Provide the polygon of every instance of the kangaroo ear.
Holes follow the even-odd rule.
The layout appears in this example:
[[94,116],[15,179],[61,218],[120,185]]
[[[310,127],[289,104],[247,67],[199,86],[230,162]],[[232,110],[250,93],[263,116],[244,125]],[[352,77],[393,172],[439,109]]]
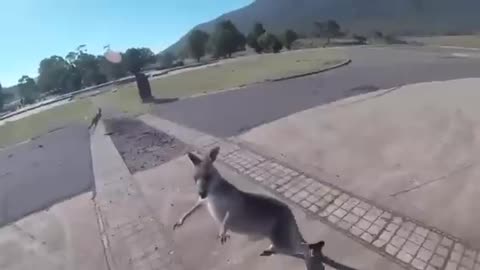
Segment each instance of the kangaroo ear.
[[216,159],[219,153],[220,149],[220,147],[218,146],[214,148],[210,151],[209,155],[209,159],[210,157],[211,162],[214,162]]
[[202,161],[198,156],[190,152],[188,152],[188,156],[189,158],[195,166],[199,165]]

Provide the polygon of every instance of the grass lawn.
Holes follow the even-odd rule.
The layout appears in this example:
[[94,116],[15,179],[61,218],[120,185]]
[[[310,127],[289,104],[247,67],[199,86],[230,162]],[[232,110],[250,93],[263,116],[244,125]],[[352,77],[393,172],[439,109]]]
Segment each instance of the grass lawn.
[[[223,61],[217,65],[183,72],[162,77],[151,81],[152,92],[156,98],[169,98],[190,96],[196,94],[232,88],[272,79],[326,69],[346,60],[345,56],[335,49],[322,48],[273,54],[255,55]],[[116,92],[110,91],[96,96],[78,99],[74,102],[59,106],[0,126],[0,148],[16,143],[47,133],[49,130],[63,126],[73,122],[89,121],[96,111],[96,107],[100,106],[106,110],[122,112],[132,116],[147,112],[150,105],[142,104],[139,99],[136,83],[120,86]]]
[[462,35],[460,36],[444,36],[422,37],[408,38],[408,40],[413,40],[422,43],[426,45],[447,46],[469,47],[472,48],[480,48],[480,35]]
[[[151,80],[151,87],[154,96],[158,98],[168,98],[181,97],[233,88],[272,79],[326,69],[346,60],[346,56],[334,49],[317,48],[306,50],[285,52],[280,54],[271,54],[255,55],[225,60],[216,65],[183,72],[166,76]],[[115,110],[133,114],[138,114],[148,111],[149,105],[140,104],[135,82],[121,87],[115,92],[111,92],[94,97],[95,103],[104,106],[113,106]]]
[[338,51],[331,49],[316,49],[312,50],[286,52],[279,54],[254,55],[226,61],[225,63],[214,66],[194,70],[153,80],[151,84],[154,95],[158,97],[165,98],[188,96],[200,93],[222,90],[264,81],[270,79],[274,79],[286,76],[295,75],[318,70],[322,70],[337,64],[346,58],[340,55]]
[[62,105],[25,117],[21,119],[0,125],[0,148],[24,141],[46,133],[53,129],[61,127],[74,122],[89,122],[95,113],[95,108],[90,100],[85,99]]

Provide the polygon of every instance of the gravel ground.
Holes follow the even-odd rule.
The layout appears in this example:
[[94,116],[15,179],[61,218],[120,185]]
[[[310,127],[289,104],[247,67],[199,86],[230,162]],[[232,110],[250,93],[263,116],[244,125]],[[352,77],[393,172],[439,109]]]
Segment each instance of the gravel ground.
[[107,131],[107,135],[110,135],[117,149],[121,155],[131,173],[134,173],[155,167],[186,153],[188,146],[181,141],[151,127],[136,119],[123,117],[104,120]]

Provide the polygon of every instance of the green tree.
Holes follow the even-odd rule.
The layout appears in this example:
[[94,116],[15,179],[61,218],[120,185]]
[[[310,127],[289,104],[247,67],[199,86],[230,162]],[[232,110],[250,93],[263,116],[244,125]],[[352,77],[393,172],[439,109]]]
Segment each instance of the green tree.
[[283,44],[281,42],[275,35],[271,33],[266,32],[258,38],[258,42],[260,46],[261,46],[263,51],[268,52],[272,52],[277,53],[283,48]]
[[124,56],[125,66],[128,71],[133,74],[135,74],[139,73],[142,69],[144,67],[148,64],[154,63],[155,61],[155,56],[153,52],[148,48],[130,48],[125,52]]
[[99,84],[106,82],[106,76],[100,72],[100,58],[94,55],[85,53],[80,53],[74,63],[75,67],[79,70],[82,78],[82,87],[87,87]]
[[326,37],[327,39],[325,46],[329,45],[330,43],[331,38],[337,37],[342,35],[341,28],[339,24],[334,20],[326,20],[328,21],[320,22],[315,22],[316,30],[317,30],[316,35],[319,37]]
[[205,55],[207,42],[209,38],[209,34],[203,31],[199,30],[193,30],[188,37],[188,45],[187,43],[189,53],[191,57],[195,58],[199,63],[201,58]]
[[[81,80],[81,87],[87,87],[103,83],[107,81],[107,75],[101,72],[100,63],[102,59],[101,57],[97,56],[87,53],[86,45],[81,45],[76,48],[76,50],[67,54],[66,58],[69,63],[73,68],[70,69],[71,72],[75,72],[80,74]],[[79,74],[75,74],[75,78],[77,78]]]
[[285,31],[284,36],[283,38],[285,47],[289,50],[291,49],[291,45],[294,44],[292,43],[298,39],[298,34],[294,31],[290,29],[289,29]]
[[167,68],[172,66],[175,60],[175,56],[173,53],[169,52],[163,52],[165,53],[158,54],[157,57],[157,62],[161,64],[163,67]]
[[40,92],[34,80],[28,76],[24,75],[18,81],[19,93],[22,99],[22,103],[25,104],[31,104],[35,102],[39,96]]
[[246,39],[244,35],[240,32],[230,20],[220,22],[216,25],[214,33],[212,36],[212,43],[215,57],[230,57],[234,52],[245,49]]
[[[43,92],[53,91],[56,92],[66,92],[76,90],[80,87],[79,81],[75,86],[73,83],[67,83],[67,80],[74,78],[71,73],[72,71],[70,63],[63,58],[55,55],[48,58],[43,59],[40,63],[38,71],[39,72],[38,83],[38,88]],[[67,89],[66,84],[68,84],[74,89]]]
[[275,53],[279,53],[283,48],[283,44],[275,35],[275,37],[272,47],[272,51]]
[[258,43],[258,38],[263,34],[266,32],[262,24],[260,23],[255,23],[251,32],[247,35],[247,39],[246,39],[248,46],[254,49],[256,51],[254,52],[260,53],[264,50],[263,49]]
[[126,69],[135,76],[139,96],[143,102],[146,102],[152,100],[153,96],[152,96],[150,84],[147,76],[142,72],[142,68],[151,63],[155,63],[156,59],[154,53],[150,49],[146,48],[129,48],[125,53],[123,58],[125,63]]

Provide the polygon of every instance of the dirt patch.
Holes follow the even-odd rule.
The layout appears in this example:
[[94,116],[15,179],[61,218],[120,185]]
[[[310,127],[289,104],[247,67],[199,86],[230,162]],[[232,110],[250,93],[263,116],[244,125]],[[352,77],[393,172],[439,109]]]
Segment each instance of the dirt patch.
[[105,119],[107,134],[111,136],[113,142],[123,159],[131,173],[149,169],[160,165],[186,153],[188,149],[187,145],[181,141],[165,133],[155,129],[136,119],[122,117],[122,118]]

